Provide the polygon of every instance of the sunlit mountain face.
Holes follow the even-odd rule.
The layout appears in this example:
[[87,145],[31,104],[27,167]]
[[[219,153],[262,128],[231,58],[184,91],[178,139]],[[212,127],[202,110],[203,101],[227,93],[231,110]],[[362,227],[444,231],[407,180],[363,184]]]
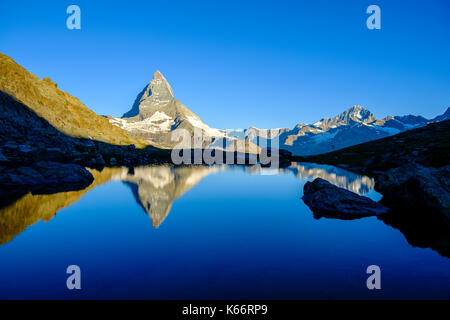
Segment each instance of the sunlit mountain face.
[[[73,96],[66,92],[59,89],[56,83],[49,78],[40,79],[15,62],[12,58],[0,52],[0,91],[4,95],[9,95],[26,106],[48,122],[59,131],[71,137],[80,138],[86,138],[117,145],[126,145],[133,144],[137,146],[145,146],[145,141],[131,137],[124,131],[113,125],[105,118],[96,114],[82,103],[78,98]],[[9,116],[19,117],[11,106],[2,101],[2,107],[8,106]]]
[[[228,137],[225,130],[212,128],[203,122],[201,118],[181,102],[175,98],[173,91],[170,85],[159,71],[156,71],[151,81],[137,96],[130,110],[121,117],[108,117],[111,124],[121,128],[134,137],[144,140],[153,145],[165,148],[189,148],[195,143],[189,139],[183,142],[173,139],[172,134],[176,131],[182,131],[192,137],[195,135],[201,136],[200,146],[204,147],[208,147],[216,149],[229,149],[234,145],[238,151],[245,151],[245,145],[237,144],[237,137]],[[252,153],[256,153],[258,149],[256,145],[252,145]]]

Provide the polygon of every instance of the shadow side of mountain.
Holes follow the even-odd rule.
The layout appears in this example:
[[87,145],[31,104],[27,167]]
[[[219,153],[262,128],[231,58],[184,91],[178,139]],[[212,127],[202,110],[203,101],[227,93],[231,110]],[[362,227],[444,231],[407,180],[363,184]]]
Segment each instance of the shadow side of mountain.
[[138,94],[133,104],[131,109],[127,112],[122,115],[122,118],[131,118],[137,116],[139,113],[139,106],[141,99],[145,93],[148,85],[145,85],[141,92]]

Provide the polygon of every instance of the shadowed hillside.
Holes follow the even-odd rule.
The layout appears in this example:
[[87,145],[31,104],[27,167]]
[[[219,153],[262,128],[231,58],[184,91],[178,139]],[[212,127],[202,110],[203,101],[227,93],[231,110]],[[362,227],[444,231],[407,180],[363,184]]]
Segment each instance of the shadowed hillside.
[[[137,149],[133,145],[127,146],[114,145],[89,139],[71,137],[59,131],[46,120],[25,105],[6,93],[0,91],[0,207],[31,191],[35,193],[52,193],[56,185],[59,191],[72,191],[84,188],[92,182],[93,176],[83,167],[101,168],[107,165],[112,166],[123,165],[127,166],[160,162],[166,162],[170,160],[170,152],[149,146]],[[15,196],[2,191],[15,189]]]
[[128,145],[133,144],[140,148],[147,144],[142,140],[130,136],[123,130],[109,123],[107,119],[98,115],[86,107],[78,98],[74,97],[67,93],[58,89],[56,83],[52,82],[49,78],[40,79],[16,63],[12,58],[0,53],[0,90],[10,95],[30,108],[60,131],[72,137],[83,138],[87,138],[117,145]]
[[315,156],[299,157],[293,157],[294,160],[330,164],[352,169],[359,172],[370,173],[392,169],[413,161],[427,167],[439,168],[450,163],[450,120],[441,122],[431,123],[424,127],[406,131],[402,133],[389,137],[361,144],[336,151]]

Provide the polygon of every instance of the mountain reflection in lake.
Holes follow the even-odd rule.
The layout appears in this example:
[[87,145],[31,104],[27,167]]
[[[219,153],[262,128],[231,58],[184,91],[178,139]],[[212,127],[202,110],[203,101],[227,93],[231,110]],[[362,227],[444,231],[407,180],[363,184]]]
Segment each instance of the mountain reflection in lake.
[[206,176],[225,170],[240,170],[253,174],[261,174],[266,175],[283,173],[288,174],[292,173],[299,179],[305,179],[312,180],[318,177],[325,179],[338,186],[363,195],[367,194],[375,186],[372,178],[365,176],[361,176],[345,170],[330,166],[322,165],[292,163],[290,167],[275,169],[262,167],[258,165],[250,166],[183,166],[177,167],[166,165],[158,165],[134,168],[105,168],[100,172],[96,170],[90,170],[96,180],[86,189],[79,191],[57,193],[49,195],[27,195],[16,202],[0,211],[1,218],[0,222],[2,232],[0,236],[0,244],[10,240],[28,226],[40,220],[48,221],[61,209],[75,202],[90,190],[109,181],[121,181],[129,187],[137,202],[151,219],[154,227],[158,227],[164,220],[170,212],[173,202],[201,181]]
[[[118,283],[116,290],[109,290],[115,278],[112,274],[94,280],[96,289],[86,289],[80,297],[90,298],[317,298],[370,296],[365,287],[365,264],[383,264],[395,268],[385,276],[395,282],[396,290],[386,289],[381,298],[406,297],[411,295],[411,284],[407,283],[415,273],[398,278],[395,262],[405,266],[414,261],[421,261],[420,270],[436,276],[440,279],[430,291],[413,291],[421,297],[449,297],[448,286],[450,282],[449,261],[430,250],[416,249],[408,245],[400,233],[373,217],[356,221],[316,220],[301,199],[304,182],[320,177],[349,190],[378,200],[382,197],[373,190],[374,179],[331,166],[299,163],[292,163],[289,167],[275,170],[258,166],[204,166],[176,167],[163,165],[133,168],[106,168],[101,171],[90,170],[96,180],[85,190],[44,195],[28,194],[0,210],[0,298],[21,297],[54,297],[75,298],[62,289],[50,273],[66,264],[79,264],[97,275],[110,266],[128,280]],[[17,281],[18,274],[27,273],[29,267],[31,273],[38,267],[48,290],[35,291],[24,277]],[[448,240],[439,238],[439,252],[446,251]],[[416,289],[431,286],[419,277],[419,283],[412,285]],[[145,212],[152,221],[147,223],[135,211]],[[151,273],[160,273],[157,280],[143,270],[146,266]],[[426,243],[425,247],[433,247],[434,243]],[[348,271],[355,277],[349,280]],[[121,267],[126,259],[127,267]],[[336,279],[341,274],[345,279]]]

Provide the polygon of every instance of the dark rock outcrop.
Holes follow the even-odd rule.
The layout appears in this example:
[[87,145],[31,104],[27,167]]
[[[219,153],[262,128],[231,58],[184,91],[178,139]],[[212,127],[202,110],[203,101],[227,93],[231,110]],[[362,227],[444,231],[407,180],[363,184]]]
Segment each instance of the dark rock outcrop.
[[50,194],[56,192],[78,191],[87,187],[92,183],[94,179],[91,173],[82,166],[75,164],[69,164],[47,161],[40,161],[26,166],[14,167],[4,167],[0,166],[0,208],[8,205],[24,195],[30,192],[34,194]]
[[424,218],[428,216],[440,217],[450,225],[450,164],[439,169],[429,167],[425,167],[413,162],[388,171],[378,177],[375,189],[383,194],[383,198],[380,202],[393,209],[417,213],[421,213]]
[[51,191],[57,185],[59,191],[65,191],[78,190],[89,186],[93,180],[92,174],[83,167],[76,164],[68,164],[46,161],[39,161],[30,166],[12,167],[0,167],[0,184],[1,188],[16,188],[26,186],[32,190],[39,188],[40,193],[47,193],[45,190]]
[[315,218],[319,218],[323,217],[347,220],[357,219],[370,216],[377,216],[387,213],[388,209],[382,205],[368,198],[338,187],[321,178],[317,178],[312,182],[307,182],[304,187],[304,195],[302,198],[304,202],[308,205],[313,212]]

